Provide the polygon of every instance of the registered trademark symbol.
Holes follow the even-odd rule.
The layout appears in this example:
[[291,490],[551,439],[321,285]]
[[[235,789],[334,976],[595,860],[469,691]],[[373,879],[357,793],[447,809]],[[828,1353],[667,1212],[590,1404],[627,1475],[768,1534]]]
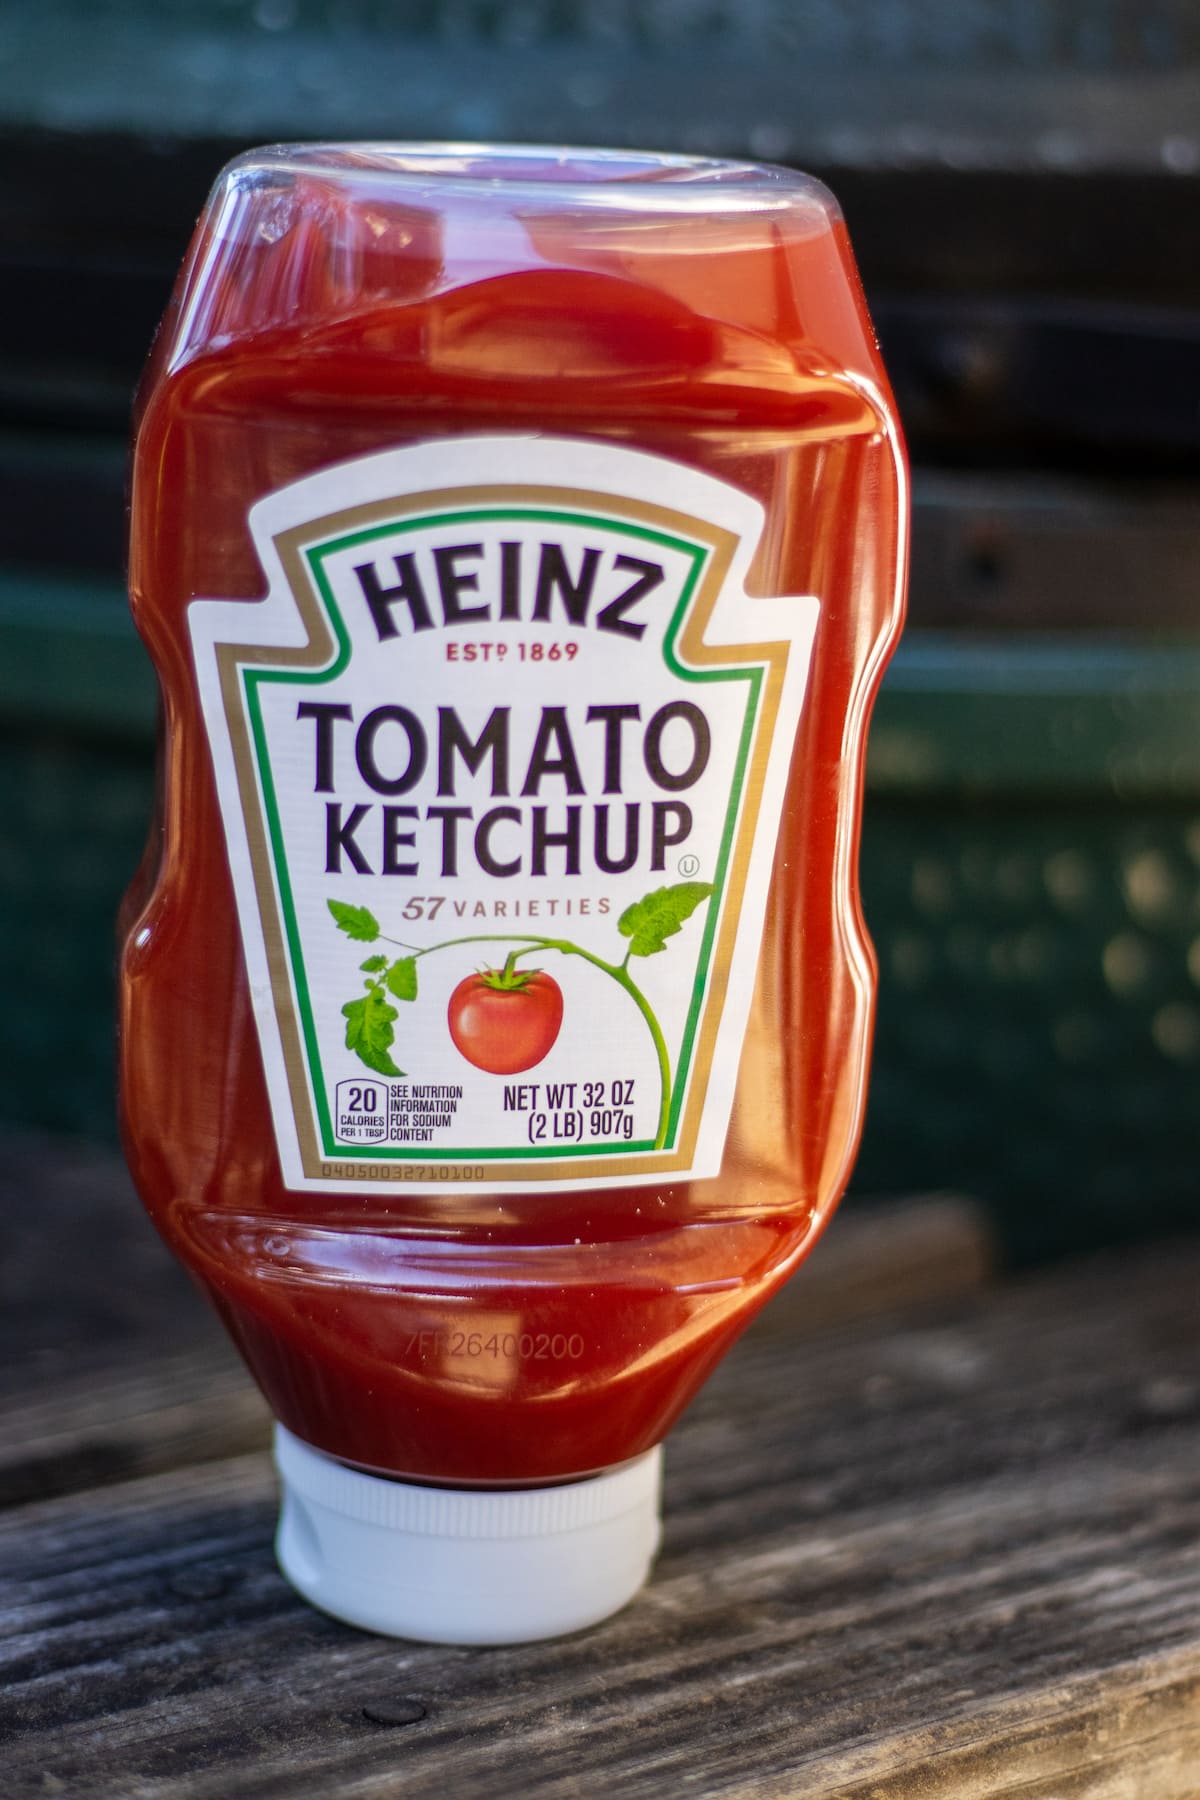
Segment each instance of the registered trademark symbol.
[[699,859],[694,855],[684,855],[679,861],[678,866],[680,874],[688,877],[693,876],[699,871],[700,865]]

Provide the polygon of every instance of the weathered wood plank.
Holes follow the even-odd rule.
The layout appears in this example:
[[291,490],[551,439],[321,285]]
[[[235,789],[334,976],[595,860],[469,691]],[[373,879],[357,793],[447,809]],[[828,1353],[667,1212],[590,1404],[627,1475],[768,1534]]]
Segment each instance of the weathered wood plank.
[[852,1202],[836,1215],[809,1259],[771,1302],[753,1328],[757,1334],[797,1336],[948,1302],[975,1293],[995,1276],[998,1257],[994,1231],[983,1206],[967,1197],[945,1194],[886,1201]]
[[0,1514],[6,1793],[186,1800],[529,1794],[559,1800],[610,1792],[643,1800],[678,1791],[774,1800],[983,1800],[1184,1800],[1200,1791],[1200,1245],[1183,1245],[1043,1274],[916,1318],[806,1338],[755,1332],[735,1351],[671,1442],[666,1547],[648,1593],[607,1626],[546,1646],[474,1651],[393,1644],[339,1627],[296,1602],[270,1564],[273,1485],[259,1456],[195,1468]]
[[122,1163],[111,1151],[33,1134],[4,1131],[0,1159],[0,1506],[118,1481],[187,1462],[232,1455],[267,1443],[268,1413],[204,1301],[152,1231]]
[[[151,1230],[121,1162],[111,1152],[28,1134],[4,1133],[0,1172],[0,1507],[248,1451],[267,1443],[268,1412],[204,1302]],[[937,1198],[849,1209],[836,1221],[820,1251],[770,1309],[760,1329],[797,1334],[971,1291],[983,1282],[990,1268],[989,1232],[982,1210],[965,1200]]]
[[48,1384],[88,1368],[133,1341],[155,1336],[176,1346],[210,1337],[212,1320],[205,1304],[150,1227],[121,1159],[110,1149],[5,1126],[0,1133],[0,1401],[35,1384]]
[[267,1406],[214,1323],[209,1340],[177,1349],[148,1337],[125,1353],[98,1360],[89,1370],[0,1403],[0,1507],[101,1486],[182,1465],[222,1458],[267,1445],[271,1423]]

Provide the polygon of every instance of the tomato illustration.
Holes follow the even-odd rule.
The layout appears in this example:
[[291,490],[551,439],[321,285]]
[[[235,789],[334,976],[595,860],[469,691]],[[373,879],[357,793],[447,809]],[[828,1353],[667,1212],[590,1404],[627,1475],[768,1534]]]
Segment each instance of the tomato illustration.
[[453,990],[448,1007],[449,1032],[458,1051],[475,1067],[491,1074],[508,1075],[527,1070],[543,1060],[555,1044],[562,1021],[563,997],[557,982],[541,970],[517,970],[510,959],[503,969],[492,969],[469,975]]

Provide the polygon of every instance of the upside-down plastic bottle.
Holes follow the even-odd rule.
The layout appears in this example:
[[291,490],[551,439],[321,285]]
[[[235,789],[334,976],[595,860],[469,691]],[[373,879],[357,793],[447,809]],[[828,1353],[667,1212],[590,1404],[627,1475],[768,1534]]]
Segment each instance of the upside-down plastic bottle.
[[134,461],[130,579],[133,610],[165,699],[159,814],[122,918],[122,1119],[131,1170],[156,1226],[205,1288],[278,1417],[282,1568],[314,1603],[361,1626],[449,1642],[519,1641],[592,1623],[635,1593],[657,1547],[659,1445],[731,1341],[810,1249],[846,1182],[863,1115],[875,972],[857,900],[856,860],[866,719],[902,614],[907,500],[902,444],[841,219],[821,185],[780,168],[625,153],[365,145],[279,147],[241,157],[222,174],[198,227],[140,391]]

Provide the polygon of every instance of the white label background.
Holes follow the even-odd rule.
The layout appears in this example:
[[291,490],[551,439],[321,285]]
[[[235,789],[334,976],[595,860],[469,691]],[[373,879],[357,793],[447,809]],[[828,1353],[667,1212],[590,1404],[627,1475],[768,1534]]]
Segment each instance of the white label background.
[[[567,939],[613,964],[629,946],[616,927],[622,910],[654,887],[715,876],[730,789],[746,705],[746,680],[681,681],[665,669],[661,643],[693,559],[660,544],[562,521],[518,529],[503,519],[414,529],[333,553],[323,560],[357,651],[348,670],[331,681],[258,683],[319,1058],[332,1110],[335,1085],[353,1078],[385,1089],[346,1048],[341,1004],[363,993],[360,963],[377,949],[401,957],[399,944],[355,944],[333,925],[328,899],[369,907],[386,936],[420,948],[475,934],[523,933]],[[649,500],[735,533],[739,547],[703,639],[708,645],[784,641],[789,653],[701,1124],[690,1165],[674,1178],[718,1173],[754,977],[786,774],[808,674],[818,604],[812,597],[750,598],[742,583],[763,522],[761,508],[738,490],[660,458],[568,440],[504,438],[439,441],[336,466],[269,497],[252,509],[251,525],[270,585],[262,603],[196,602],[188,614],[284,1178],[296,1189],[375,1191],[395,1173],[368,1164],[350,1181],[304,1174],[215,652],[222,642],[297,645],[306,637],[272,541],[280,532],[347,508],[423,491],[504,483]],[[582,1083],[634,1082],[633,1142],[653,1142],[658,1116],[658,1064],[650,1034],[630,995],[580,958],[542,950],[520,958],[522,968],[544,967],[563,989],[564,1019],[558,1042],[536,1068],[504,1078],[475,1070],[456,1050],[445,1025],[449,993],[473,968],[498,965],[514,944],[480,942],[420,957],[418,1000],[399,1002],[392,1055],[411,1085],[463,1088],[453,1126],[422,1143],[392,1147],[409,1159],[464,1159],[483,1147],[529,1158],[529,1113],[504,1110],[506,1086],[545,1086],[574,1081],[580,1111]],[[416,549],[435,619],[440,615],[425,544],[469,541],[490,547],[517,537],[563,543],[572,570],[587,542],[661,562],[668,578],[633,614],[648,625],[642,641],[568,623],[556,602],[550,623],[481,621],[410,634],[406,607],[395,611],[402,635],[380,644],[353,568],[372,560],[386,579],[397,550]],[[432,758],[420,788],[386,803],[471,806],[477,819],[491,805],[546,806],[550,831],[562,829],[566,804],[582,807],[582,874],[564,877],[562,851],[550,849],[547,878],[529,877],[529,824],[502,821],[492,841],[497,855],[523,858],[523,874],[501,880],[482,877],[471,853],[473,825],[461,827],[458,879],[441,878],[441,823],[406,820],[417,844],[399,855],[420,865],[418,877],[325,873],[325,801],[374,807],[356,840],[377,870],[381,797],[364,784],[353,761],[356,721],[381,704],[407,705],[427,725]],[[695,699],[713,727],[710,763],[696,786],[677,795],[657,789],[646,776],[641,746],[646,721],[665,701]],[[473,737],[496,705],[510,706],[511,799],[492,798],[484,786],[490,763],[472,778],[459,758],[456,795],[436,796],[436,708],[452,704]],[[661,1022],[675,1072],[708,912],[720,895],[700,906],[660,954],[632,959],[629,971]],[[566,705],[586,793],[570,797],[561,778],[549,775],[535,797],[519,798],[537,718],[545,705]],[[614,850],[624,842],[624,804],[642,801],[642,850],[627,875],[597,874],[591,854],[592,807],[607,801]],[[587,705],[640,704],[642,720],[622,727],[624,792],[603,795],[604,727],[582,724]],[[334,792],[314,794],[316,726],[295,716],[304,699],[353,704],[355,721],[334,723]],[[648,868],[649,807],[654,799],[691,805],[693,829],[657,872]],[[530,1181],[556,1189],[661,1181],[649,1152],[637,1174],[572,1176],[569,1156],[530,1169]],[[448,644],[507,641],[504,663],[447,661]],[[573,663],[519,661],[520,642],[579,646]],[[410,896],[446,896],[436,921],[404,922],[399,915]],[[669,765],[687,761],[687,728],[672,724],[663,741]],[[448,1191],[435,1169],[406,1171],[405,1191]],[[403,768],[403,734],[388,726],[377,742]],[[630,1155],[624,1140],[592,1139],[586,1117],[584,1143]],[[337,1162],[359,1154],[334,1140],[325,1150]],[[479,594],[463,593],[464,606],[482,603],[489,585],[482,576]],[[484,1174],[472,1191],[504,1190]]]

